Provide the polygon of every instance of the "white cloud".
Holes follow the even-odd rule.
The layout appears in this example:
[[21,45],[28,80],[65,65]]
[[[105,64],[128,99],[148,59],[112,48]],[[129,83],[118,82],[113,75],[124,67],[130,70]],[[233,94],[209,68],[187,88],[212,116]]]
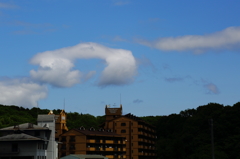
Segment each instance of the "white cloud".
[[160,50],[169,51],[192,51],[195,53],[201,53],[205,51],[212,50],[225,50],[225,49],[229,50],[239,48],[240,40],[240,27],[229,27],[224,30],[212,34],[204,35],[189,35],[177,37],[171,37],[161,38],[153,42],[145,40],[139,40],[138,42],[144,45],[155,48]]
[[127,84],[133,81],[133,79],[136,74],[137,70],[137,66],[136,61],[131,52],[127,50],[119,49],[114,49],[110,48],[94,43],[81,43],[71,47],[62,48],[57,50],[39,53],[30,60],[31,64],[39,65],[39,69],[37,71],[33,70],[30,71],[30,76],[35,80],[44,83],[48,83],[54,86],[59,87],[69,87],[81,82],[81,80],[85,80],[91,77],[95,74],[95,71],[91,71],[86,74],[82,73],[78,70],[73,70],[74,62],[78,59],[87,59],[96,58],[105,60],[106,66],[101,74],[98,84],[99,86],[114,85],[118,85]]
[[24,79],[7,79],[3,80],[0,80],[0,103],[6,105],[16,105],[26,107],[32,107],[37,106],[37,101],[41,99],[46,98],[47,94],[47,87],[42,85],[37,84]]

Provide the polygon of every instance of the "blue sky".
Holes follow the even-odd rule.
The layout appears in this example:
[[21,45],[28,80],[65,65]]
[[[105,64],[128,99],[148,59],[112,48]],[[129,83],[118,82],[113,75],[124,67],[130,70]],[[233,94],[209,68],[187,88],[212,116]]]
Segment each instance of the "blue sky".
[[43,0],[39,1],[33,0],[0,0],[0,57],[1,61],[0,78],[0,103],[6,105],[15,105],[32,108],[38,106],[43,109],[64,109],[68,112],[88,113],[96,116],[104,114],[105,105],[116,106],[123,105],[123,113],[131,113],[138,116],[161,115],[167,115],[214,102],[226,105],[232,105],[240,101],[240,76],[239,72],[240,64],[240,18],[239,1],[215,0],[210,1],[174,0],[154,0],[150,1],[140,0],[94,0],[88,1],[78,0]]

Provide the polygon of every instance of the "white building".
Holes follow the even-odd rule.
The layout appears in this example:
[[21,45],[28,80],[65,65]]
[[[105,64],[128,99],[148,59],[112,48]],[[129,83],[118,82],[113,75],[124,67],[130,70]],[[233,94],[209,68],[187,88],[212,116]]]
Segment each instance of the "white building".
[[57,143],[55,140],[55,114],[51,115],[38,115],[38,124],[36,125],[30,123],[26,123],[18,125],[8,127],[0,129],[0,133],[2,137],[0,137],[0,159],[58,159],[58,154]]

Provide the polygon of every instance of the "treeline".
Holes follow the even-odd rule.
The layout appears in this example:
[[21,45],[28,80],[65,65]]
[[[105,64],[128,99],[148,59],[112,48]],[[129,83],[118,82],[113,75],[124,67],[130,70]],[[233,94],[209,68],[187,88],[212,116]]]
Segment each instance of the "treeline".
[[[195,109],[189,109],[182,111],[178,114],[173,114],[166,116],[152,116],[140,117],[145,121],[155,126],[157,131],[157,153],[159,159],[212,159],[211,129],[211,119],[213,122],[213,128],[214,154],[216,159],[240,159],[240,101],[232,106],[225,106],[215,103],[210,103],[199,107]],[[23,123],[30,122],[36,124],[37,114],[46,114],[50,111],[47,109],[32,108],[30,109],[21,107],[0,105],[0,128]],[[67,112],[67,125],[69,129],[83,126],[87,128],[93,127],[98,128],[98,126],[104,122],[105,118],[104,116],[95,116],[88,114],[83,114],[75,112]],[[53,110],[54,114],[58,114],[62,111],[58,108],[57,110]]]
[[211,119],[213,124],[212,125],[213,127],[214,155],[216,159],[240,159],[240,101],[232,106],[224,106],[220,104],[214,103],[210,103],[206,105],[197,107],[196,109],[190,109],[182,111],[178,114],[172,114],[167,116],[147,117],[142,117],[147,121],[156,126],[158,139],[157,140],[157,153],[159,159],[212,159],[211,128]]
[[[48,114],[50,110],[37,108],[36,107],[29,109],[30,108],[25,108],[12,105],[10,106],[0,105],[0,128],[16,125],[24,123],[30,123],[37,124],[37,118],[38,114]],[[67,115],[67,125],[69,129],[75,128],[83,126],[87,128],[93,127],[97,129],[99,125],[103,123],[105,119],[105,117],[103,116],[99,116],[95,117],[95,116],[89,114],[85,114],[74,112],[68,112]],[[63,110],[57,109],[53,109],[55,110],[52,110],[54,114],[58,115]]]

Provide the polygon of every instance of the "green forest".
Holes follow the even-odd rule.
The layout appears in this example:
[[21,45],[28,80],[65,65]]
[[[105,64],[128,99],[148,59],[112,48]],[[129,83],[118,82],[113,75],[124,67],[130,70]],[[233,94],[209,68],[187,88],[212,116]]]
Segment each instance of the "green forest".
[[[240,102],[239,102],[231,106],[226,106],[216,103],[210,103],[206,105],[200,106],[195,109],[189,109],[181,111],[179,114],[171,114],[167,116],[145,116],[140,118],[146,122],[155,126],[156,126],[157,136],[157,153],[159,159],[212,159],[212,140],[214,144],[214,154],[216,159],[240,159]],[[15,106],[10,106],[0,105],[0,128],[28,122],[36,124],[37,114],[46,114],[50,111],[47,109],[31,108],[31,109]],[[98,128],[98,126],[104,122],[105,116],[94,116],[89,114],[85,114],[74,112],[67,112],[67,125],[69,129],[83,126],[87,128],[92,127]],[[56,114],[59,114],[62,110],[58,109],[52,111]],[[211,133],[213,134],[213,138],[211,137]]]

